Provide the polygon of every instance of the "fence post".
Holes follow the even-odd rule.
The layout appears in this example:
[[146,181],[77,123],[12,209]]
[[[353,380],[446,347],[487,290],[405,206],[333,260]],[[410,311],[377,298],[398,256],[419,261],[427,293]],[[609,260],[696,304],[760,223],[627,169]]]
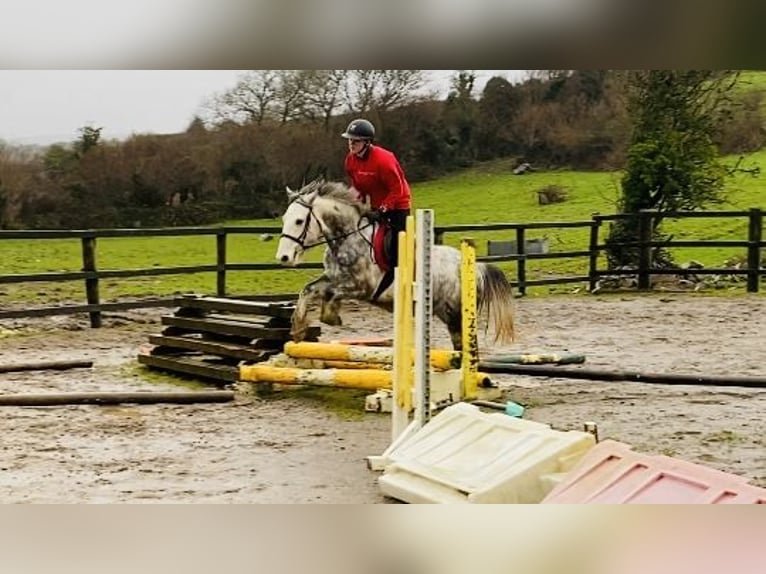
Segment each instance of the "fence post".
[[761,255],[760,244],[762,240],[762,228],[763,214],[760,208],[751,208],[749,211],[748,253],[747,293],[757,293],[759,290],[760,266]]
[[222,297],[226,297],[226,263],[227,235],[225,229],[221,229],[216,232],[217,270],[217,286],[216,288],[217,296]]
[[[97,272],[96,255],[96,240],[95,234],[81,237],[83,272]],[[96,305],[100,304],[99,291],[99,281],[97,276],[85,279],[86,298],[89,305]],[[102,326],[102,319],[101,312],[97,310],[89,313],[90,322],[91,328],[98,328]]]
[[525,237],[525,227],[517,227],[516,232],[517,253],[520,257],[517,261],[517,271],[518,289],[521,296],[526,295],[526,260]]
[[651,289],[650,276],[652,248],[651,244],[652,238],[652,214],[650,210],[640,210],[638,215],[639,219],[639,251],[638,288],[642,291]]
[[602,221],[598,213],[592,213],[593,222],[590,228],[589,254],[589,290],[591,293],[595,291],[598,280],[598,271],[597,266],[599,253],[598,249],[599,235],[600,228]]

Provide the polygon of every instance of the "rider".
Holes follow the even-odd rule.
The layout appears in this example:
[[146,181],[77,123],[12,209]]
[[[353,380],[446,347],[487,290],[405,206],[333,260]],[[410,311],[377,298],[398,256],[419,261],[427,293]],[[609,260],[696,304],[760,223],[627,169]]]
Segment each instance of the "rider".
[[345,159],[345,169],[353,186],[359,193],[360,202],[369,198],[373,219],[384,219],[390,226],[394,235],[392,246],[391,260],[393,268],[398,260],[398,231],[405,231],[406,219],[410,212],[412,200],[410,188],[403,170],[396,157],[392,152],[378,145],[373,144],[375,129],[372,123],[365,119],[353,119],[341,136],[348,140],[348,153]]

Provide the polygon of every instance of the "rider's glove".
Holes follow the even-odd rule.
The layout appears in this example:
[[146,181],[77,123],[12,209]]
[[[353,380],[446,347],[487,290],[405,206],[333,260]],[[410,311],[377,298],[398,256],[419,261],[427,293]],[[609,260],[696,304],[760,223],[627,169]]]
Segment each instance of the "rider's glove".
[[367,215],[367,219],[371,222],[380,222],[385,220],[385,213],[381,210],[376,210],[374,209],[369,211]]

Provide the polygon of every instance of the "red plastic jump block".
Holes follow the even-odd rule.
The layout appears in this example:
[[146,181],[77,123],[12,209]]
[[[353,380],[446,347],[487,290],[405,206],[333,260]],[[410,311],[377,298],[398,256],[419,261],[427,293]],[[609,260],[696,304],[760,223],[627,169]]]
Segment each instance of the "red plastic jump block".
[[749,484],[746,478],[670,457],[649,455],[633,452],[629,445],[611,440],[605,440],[587,452],[542,501],[543,504],[561,503],[626,504],[766,504],[766,490]]

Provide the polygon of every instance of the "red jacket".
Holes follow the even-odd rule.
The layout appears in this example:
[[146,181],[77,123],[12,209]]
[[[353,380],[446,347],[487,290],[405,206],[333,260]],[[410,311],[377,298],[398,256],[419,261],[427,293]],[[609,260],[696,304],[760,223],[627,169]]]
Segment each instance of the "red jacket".
[[353,186],[360,194],[360,201],[369,196],[372,209],[378,209],[395,210],[411,208],[411,191],[401,166],[393,153],[381,147],[370,144],[369,151],[364,159],[360,159],[356,154],[350,153],[345,158],[345,168]]

